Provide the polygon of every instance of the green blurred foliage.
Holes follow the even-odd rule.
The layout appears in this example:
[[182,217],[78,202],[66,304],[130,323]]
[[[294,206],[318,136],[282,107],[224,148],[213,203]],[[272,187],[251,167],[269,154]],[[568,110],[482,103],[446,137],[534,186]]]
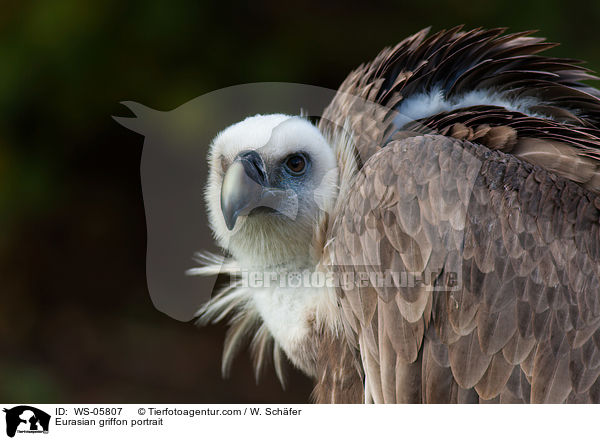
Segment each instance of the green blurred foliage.
[[145,227],[138,172],[142,139],[118,126],[109,116],[126,112],[117,103],[130,99],[165,111],[204,93],[235,84],[262,81],[289,81],[335,88],[352,68],[374,57],[382,47],[393,44],[427,25],[437,30],[465,23],[467,28],[504,26],[513,31],[540,29],[539,34],[562,44],[552,54],[587,60],[591,70],[600,68],[597,33],[600,22],[600,2],[474,0],[413,2],[254,2],[235,5],[225,2],[171,1],[62,0],[4,1],[0,15],[0,222],[0,272],[2,299],[0,310],[0,347],[4,353],[0,369],[0,401],[241,401],[255,395],[254,401],[303,401],[308,397],[309,383],[294,375],[297,386],[284,394],[273,380],[256,389],[245,361],[239,361],[241,371],[227,383],[217,378],[222,329],[198,330],[160,315],[150,304],[144,281]]

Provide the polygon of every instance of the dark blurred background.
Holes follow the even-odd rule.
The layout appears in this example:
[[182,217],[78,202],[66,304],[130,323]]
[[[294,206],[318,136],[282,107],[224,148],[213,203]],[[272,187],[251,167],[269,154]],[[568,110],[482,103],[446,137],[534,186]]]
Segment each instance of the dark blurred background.
[[271,371],[256,386],[247,354],[237,359],[230,380],[220,378],[220,361],[224,327],[201,328],[166,317],[152,306],[145,281],[145,223],[139,172],[143,138],[113,122],[111,115],[130,115],[117,103],[129,99],[162,110],[170,110],[206,92],[236,84],[263,81],[286,81],[336,88],[350,70],[375,56],[379,50],[430,24],[435,31],[463,23],[468,27],[507,26],[512,31],[539,29],[539,34],[562,44],[552,54],[587,60],[590,69],[600,70],[599,40],[600,2],[562,2],[555,0],[520,2],[467,0],[446,2],[344,3],[326,5],[308,0],[296,6],[277,1],[235,6],[227,2],[79,0],[2,1],[0,17],[0,385],[0,402],[307,402],[311,381],[289,369],[287,390],[282,390]]

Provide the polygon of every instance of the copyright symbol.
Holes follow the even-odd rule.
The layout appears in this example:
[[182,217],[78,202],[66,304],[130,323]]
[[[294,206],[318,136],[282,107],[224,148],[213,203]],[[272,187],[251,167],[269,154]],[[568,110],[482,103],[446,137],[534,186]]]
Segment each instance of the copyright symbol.
[[139,408],[138,410],[138,414],[141,415],[145,415],[146,411],[144,408]]

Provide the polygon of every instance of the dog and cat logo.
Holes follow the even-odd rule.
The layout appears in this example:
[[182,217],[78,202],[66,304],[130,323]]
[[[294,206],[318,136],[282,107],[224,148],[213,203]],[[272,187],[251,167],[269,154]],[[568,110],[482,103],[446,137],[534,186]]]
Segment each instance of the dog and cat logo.
[[10,409],[4,409],[6,421],[6,432],[9,437],[14,437],[16,433],[48,433],[51,416],[43,411],[31,406],[21,405]]

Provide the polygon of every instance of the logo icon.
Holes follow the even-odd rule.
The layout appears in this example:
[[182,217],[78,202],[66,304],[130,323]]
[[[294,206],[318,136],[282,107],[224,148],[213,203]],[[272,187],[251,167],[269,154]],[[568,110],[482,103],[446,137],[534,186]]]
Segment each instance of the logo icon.
[[6,414],[6,430],[8,437],[14,437],[16,432],[23,433],[48,433],[49,425],[51,416],[43,411],[31,406],[22,405],[9,409],[2,409]]

